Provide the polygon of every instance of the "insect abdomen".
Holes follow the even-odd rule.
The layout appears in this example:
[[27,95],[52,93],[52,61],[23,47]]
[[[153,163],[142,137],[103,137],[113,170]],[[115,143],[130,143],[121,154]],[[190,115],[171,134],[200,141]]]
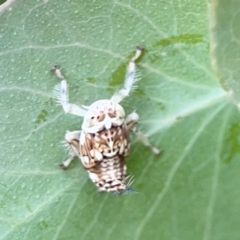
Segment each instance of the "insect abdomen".
[[92,168],[88,169],[89,176],[96,186],[98,187],[99,191],[103,191],[120,193],[126,190],[125,178],[126,176],[126,167],[124,159],[124,156],[122,156],[116,155],[115,157],[103,159],[103,161],[99,162],[94,166]]
[[128,133],[125,124],[120,125],[122,126],[113,127],[109,129],[105,129],[94,134],[88,133],[83,133],[82,140],[80,140],[80,153],[82,162],[84,166],[88,171],[90,179],[94,182],[94,184],[98,187],[99,191],[103,191],[121,193],[127,188],[126,177],[126,171],[125,158],[129,153],[129,149],[130,145],[129,142]]

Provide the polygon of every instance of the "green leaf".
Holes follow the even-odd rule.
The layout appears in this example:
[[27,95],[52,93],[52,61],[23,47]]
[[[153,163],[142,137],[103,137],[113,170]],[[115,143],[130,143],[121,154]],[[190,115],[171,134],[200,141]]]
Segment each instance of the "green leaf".
[[213,68],[216,74],[219,78],[221,84],[225,88],[229,95],[236,105],[240,106],[240,83],[239,79],[240,73],[239,67],[240,63],[239,53],[240,55],[240,45],[239,41],[240,37],[240,30],[239,26],[240,12],[239,13],[240,2],[237,0],[226,1],[228,0],[218,1],[213,1],[212,22],[211,29],[212,27],[212,56]]
[[[0,130],[2,140],[0,146],[1,171],[0,192],[0,240],[21,239],[123,239],[155,239],[172,240],[177,239],[190,240],[194,239],[214,240],[227,239],[236,240],[240,238],[239,221],[240,210],[239,206],[240,196],[238,189],[240,178],[240,122],[239,112],[227,94],[231,89],[234,102],[238,104],[239,66],[238,42],[239,38],[237,21],[239,5],[237,0],[209,1],[94,1],[18,0],[0,8]],[[52,90],[58,81],[49,71],[53,64],[60,64],[69,84],[71,102],[88,105],[99,99],[110,98],[123,84],[126,66],[133,55],[137,44],[147,49],[138,64],[142,76],[137,89],[122,104],[128,114],[135,110],[140,114],[139,128],[148,135],[151,142],[164,151],[160,156],[156,156],[133,137],[131,155],[127,158],[128,173],[136,176],[133,186],[139,193],[117,196],[98,192],[77,159],[66,172],[57,167],[68,155],[60,145],[66,130],[80,130],[82,118],[64,114],[62,108],[56,105],[52,98]],[[230,57],[233,65],[229,64]]]

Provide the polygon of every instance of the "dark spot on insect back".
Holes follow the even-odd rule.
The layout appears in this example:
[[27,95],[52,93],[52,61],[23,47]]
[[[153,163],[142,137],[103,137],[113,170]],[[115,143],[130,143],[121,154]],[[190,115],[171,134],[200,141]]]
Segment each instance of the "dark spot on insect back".
[[114,113],[110,113],[108,114],[111,118],[115,118],[116,116],[116,114]]

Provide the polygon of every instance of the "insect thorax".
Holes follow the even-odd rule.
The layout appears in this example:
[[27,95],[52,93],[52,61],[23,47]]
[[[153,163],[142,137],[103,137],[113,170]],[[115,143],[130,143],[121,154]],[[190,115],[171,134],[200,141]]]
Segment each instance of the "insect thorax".
[[82,126],[82,130],[89,133],[95,133],[100,131],[104,129],[109,129],[112,127],[121,126],[124,122],[125,112],[121,105],[110,100],[99,100],[90,105],[88,110],[84,118]]

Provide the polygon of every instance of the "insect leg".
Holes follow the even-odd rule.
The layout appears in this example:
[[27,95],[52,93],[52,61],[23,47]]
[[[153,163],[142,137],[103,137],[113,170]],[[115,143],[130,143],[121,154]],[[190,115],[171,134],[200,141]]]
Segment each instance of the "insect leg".
[[139,115],[135,112],[134,112],[129,115],[128,115],[126,119],[126,123],[128,131],[133,131],[138,137],[144,145],[152,150],[154,154],[158,155],[159,153],[160,155],[160,150],[155,147],[152,145],[151,144],[148,139],[142,132],[138,130],[136,126],[138,122],[139,118]]
[[84,116],[86,113],[88,109],[88,107],[83,105],[79,106],[78,105],[69,103],[68,99],[68,95],[67,82],[63,75],[62,75],[60,70],[58,66],[54,65],[51,71],[55,73],[57,77],[61,80],[61,83],[56,85],[53,92],[55,99],[57,103],[61,104],[65,112],[65,113],[69,113],[80,116]]
[[69,158],[59,165],[63,170],[67,169],[70,164],[77,155],[79,158],[78,148],[79,150],[79,139],[81,132],[82,131],[74,131],[72,132],[67,132],[65,135],[65,142],[67,146],[69,153]]
[[152,145],[151,144],[148,139],[141,131],[137,130],[137,128],[134,128],[133,131],[135,133],[145,146],[150,148],[153,152],[153,153],[157,155],[160,154],[161,151]]
[[139,119],[139,115],[135,112],[133,112],[127,116],[125,121],[127,126],[127,128],[129,132],[132,131],[133,131],[134,127],[135,129]]
[[139,80],[136,73],[136,66],[135,62],[140,56],[143,50],[143,48],[139,47],[137,47],[136,53],[134,57],[131,60],[128,66],[127,72],[124,84],[124,87],[112,96],[111,101],[118,103],[122,101],[123,99],[129,95],[130,91],[134,89],[134,83]]

